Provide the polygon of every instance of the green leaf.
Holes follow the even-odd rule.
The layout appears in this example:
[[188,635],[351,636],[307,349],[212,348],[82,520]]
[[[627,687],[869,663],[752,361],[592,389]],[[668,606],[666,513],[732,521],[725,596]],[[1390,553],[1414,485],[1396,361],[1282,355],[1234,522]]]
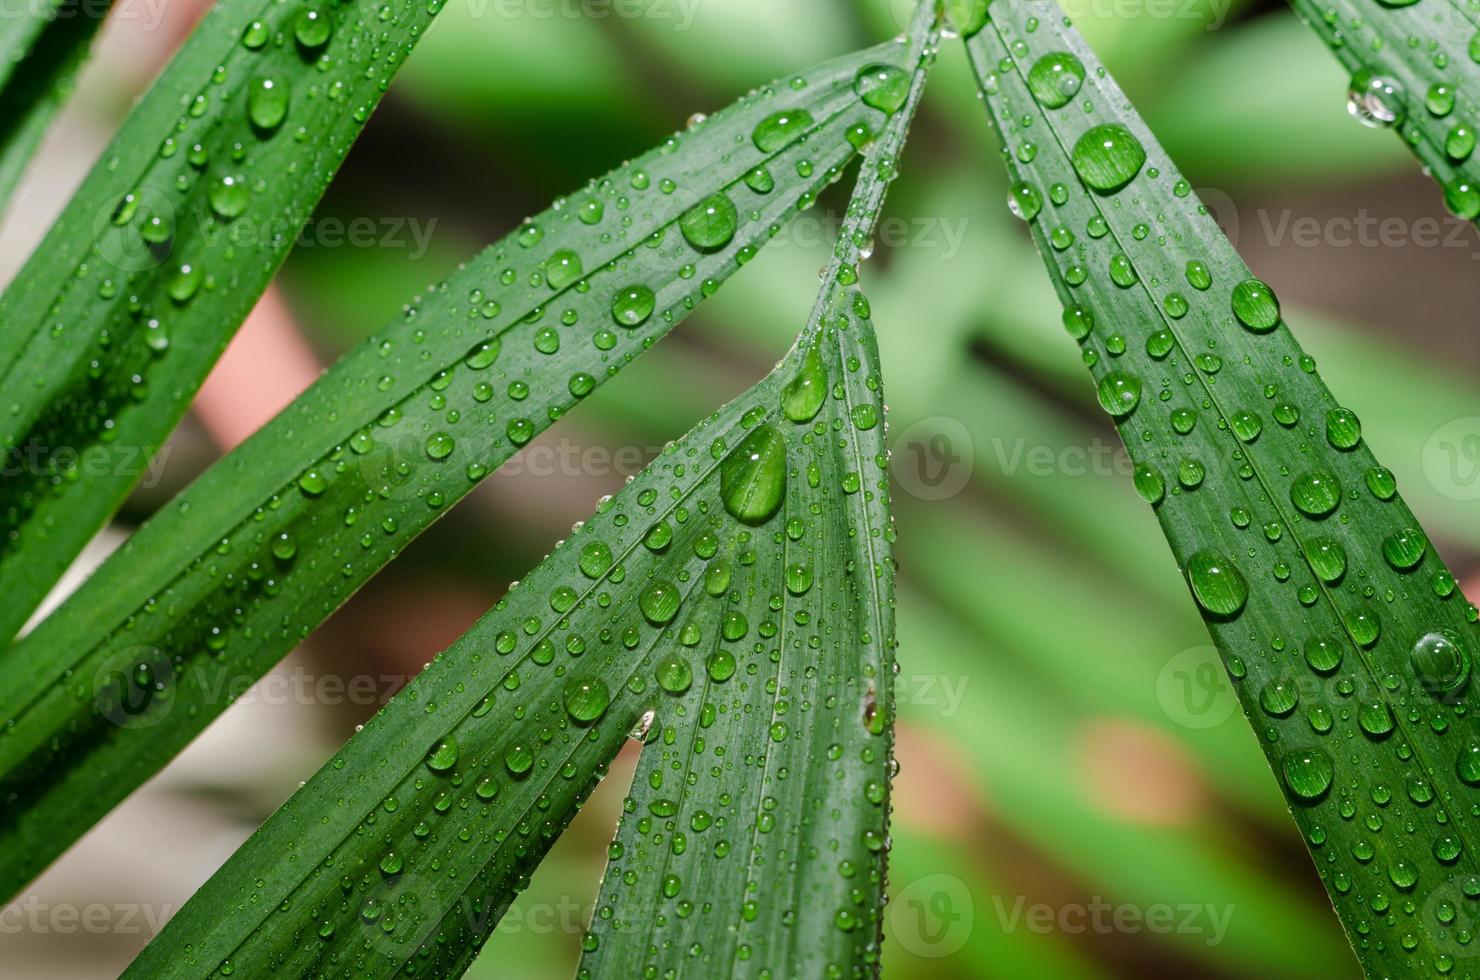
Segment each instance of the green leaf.
[[[857,286],[856,261],[877,217],[934,48],[930,4],[899,51],[920,67],[884,75],[904,101],[869,154],[840,243],[807,328],[774,374],[680,440],[591,519],[375,718],[218,872],[135,962],[127,976],[194,976],[230,961],[233,971],[392,976],[410,964],[429,976],[456,976],[469,962],[529,875],[629,737],[645,743],[585,952],[582,975],[815,976],[864,974],[878,960],[892,754],[893,574],[882,394],[868,304]],[[798,865],[798,854],[826,854],[822,870]]]
[[1135,485],[1155,510],[1362,963],[1372,977],[1446,974],[1465,950],[1474,915],[1480,744],[1469,681],[1476,614],[1366,445],[1356,418],[1335,400],[1284,324],[1275,294],[1252,276],[1107,74],[1052,4],[997,0],[990,25],[967,45],[1014,180],[1010,205],[1029,222],[1105,407],[1136,462]]
[[882,124],[877,78],[900,75],[911,51],[892,41],[767,87],[550,208],[413,304],[401,320],[354,351],[268,426],[212,469],[134,535],[68,602],[0,662],[0,800],[0,893],[12,894],[133,789],[154,773],[373,574],[490,472],[657,340],[749,259],[852,160],[859,135]]
[[7,202],[48,127],[72,91],[76,75],[111,4],[111,0],[94,3],[79,0],[58,0],[42,9],[29,8],[0,22],[0,208]]
[[1443,188],[1445,204],[1454,215],[1473,221],[1480,217],[1480,159],[1475,153],[1480,112],[1480,17],[1472,7],[1456,0],[1379,0],[1334,0],[1330,3],[1290,0],[1302,20],[1317,33],[1350,74],[1348,109],[1355,118],[1370,126],[1394,129]]
[[200,383],[275,272],[394,73],[430,22],[438,4],[415,0],[373,0],[369,3],[225,4],[214,8],[125,123],[121,131],[0,301],[1,448],[10,474],[0,486],[0,643],[11,639],[83,546],[111,515],[185,411]]

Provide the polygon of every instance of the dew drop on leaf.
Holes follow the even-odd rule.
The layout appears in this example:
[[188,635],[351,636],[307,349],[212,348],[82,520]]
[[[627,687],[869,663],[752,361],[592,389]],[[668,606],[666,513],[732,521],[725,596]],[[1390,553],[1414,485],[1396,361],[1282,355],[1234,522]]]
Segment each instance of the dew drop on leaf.
[[1334,777],[1333,765],[1329,757],[1320,749],[1294,752],[1284,757],[1281,768],[1285,783],[1295,797],[1304,802],[1315,802],[1320,800],[1329,789]]
[[1059,108],[1069,103],[1078,92],[1085,78],[1085,68],[1076,56],[1067,52],[1056,52],[1045,55],[1037,60],[1029,70],[1027,80],[1030,91],[1039,103],[1050,109]]
[[1120,190],[1134,179],[1146,161],[1145,149],[1137,138],[1124,126],[1114,123],[1094,126],[1076,142],[1071,154],[1071,161],[1075,170],[1086,185],[1099,192],[1108,194]]
[[770,519],[780,507],[785,493],[787,477],[787,453],[784,439],[778,430],[770,424],[762,424],[753,429],[721,465],[721,496],[727,512],[736,519],[748,524],[760,524]]
[[696,249],[707,252],[721,249],[733,239],[738,228],[738,212],[732,201],[724,193],[716,193],[701,201],[680,218],[680,229],[684,238]]
[[794,109],[775,113],[762,120],[755,128],[752,134],[752,141],[761,152],[770,153],[780,150],[805,134],[815,124],[812,116],[806,109]]
[[908,98],[911,85],[911,75],[896,66],[882,65],[872,65],[861,70],[855,81],[855,90],[865,104],[891,115],[901,109]]
[[1243,611],[1248,599],[1248,587],[1242,573],[1227,560],[1208,551],[1199,551],[1189,558],[1187,564],[1187,577],[1195,598],[1200,606],[1210,615],[1221,618],[1233,618]]

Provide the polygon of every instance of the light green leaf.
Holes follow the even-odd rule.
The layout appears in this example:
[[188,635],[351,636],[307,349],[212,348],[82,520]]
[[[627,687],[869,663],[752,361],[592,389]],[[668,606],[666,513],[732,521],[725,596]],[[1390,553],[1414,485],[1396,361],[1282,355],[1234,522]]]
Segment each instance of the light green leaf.
[[997,0],[990,24],[967,44],[1014,179],[1011,207],[1029,222],[1105,407],[1137,464],[1135,486],[1151,502],[1363,965],[1371,976],[1453,975],[1474,924],[1480,739],[1472,713],[1470,673],[1476,614],[1366,445],[1357,419],[1335,400],[1282,321],[1278,299],[1252,276],[1113,82],[1051,3]]
[[1480,122],[1480,11],[1461,0],[1379,0],[1335,0],[1329,3],[1290,0],[1300,18],[1318,34],[1349,73],[1348,110],[1358,120],[1372,127],[1393,129],[1443,188],[1444,201],[1450,212],[1471,221],[1480,218],[1480,157],[1475,156],[1477,126]]
[[10,13],[0,24],[0,208],[7,202],[48,127],[72,91],[74,79],[112,2],[85,3],[80,0],[57,0],[41,9],[30,8]]
[[282,4],[255,0],[215,6],[140,104],[0,301],[0,448],[9,469],[0,489],[0,643],[11,639],[83,546],[114,511],[185,411],[200,383],[275,272],[394,73],[439,7],[423,0]]
[[876,78],[901,76],[910,50],[889,42],[765,88],[549,209],[408,308],[405,317],[352,353],[268,426],[209,472],[139,531],[75,596],[0,662],[0,800],[0,893],[12,894],[128,793],[154,773],[362,584],[490,472],[663,335],[748,260],[856,154],[854,142],[886,120]]
[[[899,53],[920,67],[877,72],[898,111],[870,153],[816,308],[797,344],[770,377],[687,435],[594,516],[372,721],[218,872],[134,964],[127,976],[194,976],[230,962],[232,971],[392,976],[410,964],[428,976],[455,976],[464,968],[622,745],[634,737],[646,743],[585,950],[582,976],[852,976],[871,971],[878,958],[892,754],[893,576],[882,393],[868,304],[857,286],[856,262],[875,222],[933,52],[933,5],[926,6]],[[797,855],[827,854],[826,869],[800,868]]]

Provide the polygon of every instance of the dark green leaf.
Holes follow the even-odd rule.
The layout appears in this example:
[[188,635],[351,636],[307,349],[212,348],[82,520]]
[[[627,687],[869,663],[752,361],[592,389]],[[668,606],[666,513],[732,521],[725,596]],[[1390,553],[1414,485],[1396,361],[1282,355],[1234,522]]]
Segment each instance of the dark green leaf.
[[1290,0],[1300,17],[1319,35],[1350,74],[1348,109],[1352,116],[1368,126],[1394,129],[1443,188],[1445,204],[1455,215],[1473,221],[1480,217],[1480,159],[1475,153],[1480,112],[1480,12],[1461,0],[1337,0],[1331,3]]
[[[857,126],[877,129],[885,114],[862,104],[855,80],[870,65],[902,73],[907,46],[895,42],[855,54],[760,91],[556,205],[413,304],[404,318],[348,356],[305,395],[148,523],[75,596],[0,663],[0,800],[0,892],[13,893],[129,792],[153,774],[353,592],[486,475],[661,336],[749,259],[854,156]],[[803,113],[812,120],[785,145],[763,153],[752,136],[768,119]],[[704,216],[703,249],[682,234]],[[722,245],[716,210],[736,220]]]
[[1461,975],[1477,910],[1475,882],[1480,748],[1469,677],[1477,616],[1362,439],[1360,424],[1334,398],[1285,326],[1275,294],[1250,273],[1110,78],[1051,3],[997,0],[990,24],[967,45],[1014,180],[1011,207],[1029,222],[1065,309],[1064,325],[1080,341],[1103,408],[1112,415],[1137,466],[1135,488],[1151,502],[1365,969],[1373,977]]
[[[881,387],[868,304],[857,286],[856,261],[878,215],[933,50],[932,11],[926,8],[896,55],[921,66],[906,82],[907,100],[871,152],[816,308],[797,345],[766,380],[683,438],[592,518],[381,713],[240,850],[136,961],[129,976],[193,976],[230,962],[232,971],[391,976],[412,965],[427,976],[458,976],[625,741],[646,743],[585,952],[582,976],[858,976],[874,971],[879,951],[892,751],[893,571]],[[799,380],[822,383],[827,395],[816,405],[794,398]],[[822,870],[797,864],[807,854],[827,855]]]
[[372,0],[368,3],[226,3],[213,9],[140,104],[19,275],[0,298],[1,449],[10,474],[0,485],[0,643],[13,637],[77,553],[114,511],[183,413],[200,383],[275,272],[386,86],[438,8],[422,0]]
[[47,128],[73,90],[74,79],[111,4],[111,0],[60,0],[42,10],[29,9],[9,15],[0,25],[0,208],[7,202]]

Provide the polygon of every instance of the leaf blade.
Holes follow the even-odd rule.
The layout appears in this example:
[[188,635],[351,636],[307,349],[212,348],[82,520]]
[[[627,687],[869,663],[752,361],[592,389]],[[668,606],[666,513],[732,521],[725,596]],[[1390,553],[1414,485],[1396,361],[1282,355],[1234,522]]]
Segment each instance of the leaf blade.
[[[132,966],[129,975],[185,975],[230,958],[235,969],[263,963],[298,971],[321,969],[337,949],[354,952],[353,971],[388,976],[409,961],[438,976],[458,974],[491,931],[521,882],[557,836],[634,727],[650,742],[664,742],[666,726],[742,716],[747,661],[767,658],[742,649],[740,641],[782,635],[781,643],[801,644],[805,628],[728,619],[722,635],[713,607],[738,604],[748,581],[779,589],[775,564],[741,555],[760,539],[795,542],[814,532],[840,551],[855,553],[856,540],[838,530],[867,508],[866,570],[826,569],[859,590],[788,575],[790,596],[848,594],[847,610],[826,615],[846,628],[837,648],[857,671],[838,679],[828,717],[849,722],[849,744],[873,747],[866,759],[831,760],[860,794],[869,775],[887,787],[892,634],[881,401],[865,303],[848,278],[860,244],[852,243],[835,263],[804,339],[855,349],[860,362],[837,379],[848,391],[830,396],[814,419],[854,423],[857,403],[872,408],[870,423],[856,429],[860,481],[851,489],[809,480],[790,468],[831,452],[832,439],[801,449],[809,424],[782,418],[783,390],[806,366],[810,346],[800,343],[768,379],[685,437],[585,524],[362,731],[237,853]],[[877,955],[886,798],[882,795],[855,809],[866,826],[849,847],[869,856],[856,884],[875,899],[847,931],[834,924],[837,910],[850,902],[843,877],[827,886],[827,901],[797,908],[811,943],[777,951],[784,975],[810,975],[819,958],[867,969]],[[300,908],[341,885],[307,872],[322,861],[345,872],[351,895],[314,938],[270,913],[280,895]],[[621,969],[598,958],[635,947],[622,936],[587,941],[595,970]],[[262,915],[219,915],[245,888],[266,897]],[[724,712],[701,705],[711,687],[726,687],[737,702]],[[887,178],[875,173],[862,183],[877,190],[873,212],[849,221],[873,223]],[[703,640],[679,640],[704,602]],[[799,508],[804,482],[834,506]],[[698,816],[675,800],[655,800],[657,814]],[[852,618],[861,607],[877,626],[862,640]],[[775,482],[773,440],[782,442],[784,491]],[[377,828],[366,842],[354,829],[372,815]],[[730,957],[710,948],[703,970]],[[293,837],[293,862],[280,860],[286,838]],[[910,50],[918,60],[926,40],[918,34]],[[426,783],[426,768],[451,782]],[[891,126],[902,140],[905,112]],[[769,732],[778,721],[769,711],[762,720]],[[769,864],[785,880],[785,863]]]
[[[860,69],[901,56],[886,44],[821,66],[801,89],[782,84],[750,97],[553,208],[487,252],[350,355],[262,431],[220,463],[139,531],[83,588],[0,663],[0,711],[10,734],[0,742],[0,796],[13,802],[1,816],[0,891],[15,890],[230,705],[231,693],[252,683],[416,535],[533,437],[662,336],[745,262],[856,153],[846,134],[856,124],[879,117],[854,91]],[[680,232],[684,217],[719,188],[740,203],[732,239],[717,248],[696,249]],[[750,136],[774,114],[806,110],[813,121],[782,147],[763,152]],[[594,202],[605,218],[588,226]],[[102,789],[93,785],[99,772],[112,774]],[[584,272],[570,279],[573,259]]]
[[195,391],[284,258],[395,71],[430,22],[438,5],[386,0],[376,4],[288,8],[268,3],[225,4],[213,8],[140,103],[0,301],[0,386],[7,394],[0,446],[11,466],[0,493],[0,636],[9,642],[89,538],[111,515],[185,411]]
[[26,15],[6,19],[0,26],[0,210],[6,205],[45,132],[72,91],[75,76],[88,55],[90,45],[112,5],[110,1],[96,5],[62,1],[44,11],[32,9]]
[[[1273,294],[1249,272],[1108,76],[1052,4],[998,0],[991,24],[967,44],[1014,179],[1014,205],[1027,219],[1096,382],[1102,406],[1113,415],[1138,468],[1136,484],[1151,502],[1220,652],[1360,959],[1374,977],[1438,970],[1465,945],[1441,910],[1461,896],[1475,861],[1474,789],[1461,775],[1476,734],[1464,683],[1440,691],[1414,651],[1438,635],[1467,655],[1474,642],[1474,613],[1361,437],[1359,426],[1332,396],[1283,323]],[[1414,828],[1409,836],[1375,831],[1387,823]],[[1071,99],[1060,85],[1066,72],[1079,80]]]
[[1395,130],[1440,186],[1449,212],[1469,221],[1480,219],[1480,159],[1475,156],[1475,122],[1480,119],[1480,60],[1480,17],[1460,3],[1447,1],[1424,3],[1405,2],[1361,4],[1343,0],[1328,4],[1290,0],[1301,20],[1316,33],[1351,75],[1347,110],[1366,125]]

